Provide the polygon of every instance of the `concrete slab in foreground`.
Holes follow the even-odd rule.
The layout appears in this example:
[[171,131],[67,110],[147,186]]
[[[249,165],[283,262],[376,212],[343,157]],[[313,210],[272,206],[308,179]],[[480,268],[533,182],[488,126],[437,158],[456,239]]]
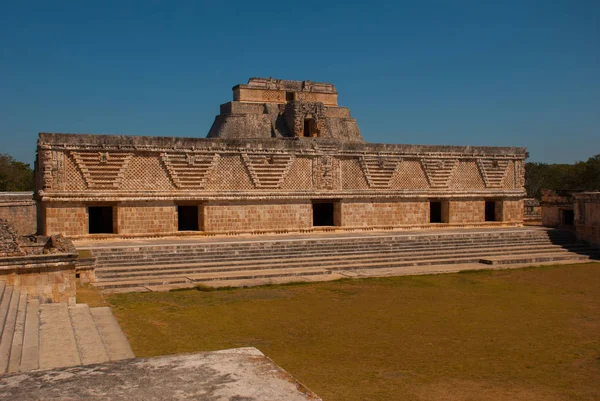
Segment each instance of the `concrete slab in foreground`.
[[255,348],[239,348],[222,351],[125,360],[100,364],[13,374],[0,377],[0,400],[18,401],[48,399],[61,400],[74,400],[78,399],[93,400],[194,400],[219,401],[223,400],[256,401],[291,401],[322,400],[306,388]]

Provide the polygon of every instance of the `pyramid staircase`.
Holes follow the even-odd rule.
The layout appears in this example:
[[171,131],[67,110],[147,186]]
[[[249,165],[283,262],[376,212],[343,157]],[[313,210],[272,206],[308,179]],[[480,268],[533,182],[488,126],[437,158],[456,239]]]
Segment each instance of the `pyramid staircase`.
[[69,306],[63,303],[41,304],[39,300],[21,293],[18,289],[0,281],[0,375],[4,374],[34,370],[92,364],[131,358],[135,357],[128,342],[109,307],[91,308],[84,304]]
[[96,286],[109,292],[158,290],[194,286],[200,284],[238,285],[241,280],[288,278],[292,280],[303,278],[325,279],[334,272],[372,269],[461,264],[503,265],[566,261],[582,261],[600,257],[599,251],[577,241],[572,233],[567,231],[532,229],[522,229],[512,231],[490,230],[478,232],[453,233],[402,234],[314,237],[309,236],[287,239],[261,239],[215,242],[180,243],[110,247],[89,247],[95,257]]

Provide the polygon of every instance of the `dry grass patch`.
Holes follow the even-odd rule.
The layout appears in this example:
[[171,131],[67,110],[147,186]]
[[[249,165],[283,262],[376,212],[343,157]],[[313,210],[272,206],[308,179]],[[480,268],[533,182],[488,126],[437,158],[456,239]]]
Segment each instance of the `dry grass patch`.
[[380,400],[599,400],[600,393],[600,264],[592,263],[513,270],[468,272],[455,274],[368,279],[205,292],[193,290],[164,293],[136,293],[111,295],[108,299],[136,354],[142,356],[253,346],[258,348],[327,401]]

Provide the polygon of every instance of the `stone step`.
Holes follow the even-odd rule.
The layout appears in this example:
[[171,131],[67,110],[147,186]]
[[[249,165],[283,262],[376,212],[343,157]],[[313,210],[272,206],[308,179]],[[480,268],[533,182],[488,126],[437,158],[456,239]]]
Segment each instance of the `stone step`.
[[[447,243],[475,241],[492,241],[496,242],[506,240],[519,240],[530,241],[534,239],[552,241],[547,235],[513,236],[483,236],[468,237],[459,235],[454,237],[446,236],[441,238],[435,237],[422,237],[408,238],[404,237],[390,238],[381,237],[356,239],[348,238],[312,240],[301,239],[284,241],[280,240],[275,240],[267,242],[249,241],[245,242],[199,243],[191,244],[153,245],[128,246],[115,248],[111,247],[99,248],[95,247],[91,249],[98,258],[109,255],[144,252],[146,250],[151,250],[156,252],[177,253],[185,252],[189,250],[201,250],[208,253],[212,248],[217,251],[235,249],[264,249],[285,248],[290,249],[296,247],[316,247],[321,246],[325,247],[352,246],[360,245],[369,246],[397,244],[398,245],[409,244],[413,245],[419,243],[428,244],[449,242]],[[557,239],[555,240],[573,240],[572,236]]]
[[[334,244],[345,243],[349,244],[354,243],[366,244],[381,243],[387,244],[395,242],[420,241],[430,242],[438,242],[446,240],[467,239],[477,239],[475,240],[488,239],[495,240],[507,238],[519,238],[528,240],[536,238],[554,239],[545,232],[533,231],[527,231],[516,233],[507,233],[499,232],[494,234],[484,232],[475,234],[431,235],[400,236],[346,237],[318,238],[303,238],[287,240],[251,241],[211,242],[206,243],[201,241],[197,243],[177,244],[142,245],[136,246],[110,247],[83,247],[80,249],[89,249],[100,255],[103,251],[112,254],[119,252],[138,252],[143,249],[168,250],[175,250],[180,252],[190,248],[211,248],[226,249],[230,247],[240,249],[247,247],[255,248],[258,247],[291,246],[295,244],[300,244],[309,246],[330,243]],[[553,236],[559,239],[571,239],[575,238],[572,234]]]
[[97,363],[101,363],[109,361],[108,353],[94,321],[89,307],[85,304],[77,304],[69,309],[69,313],[73,328],[79,354],[82,365]]
[[44,304],[40,306],[40,322],[39,341],[40,345],[39,354],[39,369],[48,369],[80,365],[81,361],[78,350],[75,336],[70,319],[68,307],[66,304]]
[[294,257],[307,254],[335,254],[374,253],[406,251],[425,250],[434,251],[452,249],[464,249],[479,246],[494,248],[530,245],[539,245],[573,247],[581,247],[586,245],[578,243],[553,244],[546,241],[534,241],[513,243],[509,242],[491,243],[466,243],[449,245],[441,244],[433,244],[402,247],[403,248],[387,247],[374,248],[366,247],[359,247],[320,249],[307,249],[300,251],[278,250],[268,250],[240,252],[222,252],[218,254],[212,254],[199,252],[191,254],[192,253],[148,254],[139,253],[136,257],[135,255],[96,259],[96,268],[123,266],[130,266],[146,264],[161,264],[192,259],[199,259],[203,261],[215,260],[216,261],[237,260],[241,258],[245,260],[256,259],[264,259],[265,255],[283,257]]
[[86,305],[80,304],[70,307],[63,303],[40,305],[39,299],[31,298],[3,282],[0,286],[0,302],[7,307],[5,323],[0,334],[0,374],[22,372],[41,369],[48,369],[98,363],[134,357],[128,342],[109,308],[96,308],[92,310]]
[[587,260],[591,258],[586,255],[582,255],[571,253],[556,253],[552,254],[532,255],[531,256],[521,255],[498,256],[482,258],[479,263],[490,265],[514,264],[531,263],[537,263],[554,261],[573,260]]
[[235,272],[222,274],[218,273],[211,273],[193,274],[188,276],[189,279],[194,282],[210,281],[215,280],[238,280],[247,279],[268,278],[297,276],[308,276],[327,275],[332,274],[330,270],[315,268],[305,268],[301,269],[289,268],[281,268],[283,269],[255,270],[250,270],[242,272]]
[[[347,263],[341,263],[336,266],[325,269],[315,268],[302,268],[301,274],[296,271],[297,267],[251,270],[240,272],[236,271],[224,273],[220,272],[214,272],[194,274],[178,275],[157,278],[152,276],[145,276],[134,279],[124,279],[100,282],[95,285],[102,289],[107,289],[135,287],[168,286],[175,289],[178,284],[189,287],[191,283],[218,280],[239,280],[261,278],[274,278],[298,275],[310,275],[321,274],[321,270],[325,271],[407,267],[412,266],[419,266],[478,263],[483,259],[479,257],[466,257],[438,258],[426,260],[374,262],[370,261]],[[515,258],[515,260],[524,260],[528,258],[533,261],[568,260],[582,260],[590,257],[581,255],[564,252],[559,254],[553,253],[527,257]]]
[[10,354],[8,368],[9,373],[19,372],[22,356],[25,323],[27,307],[27,295],[21,293],[18,307],[15,326]]
[[146,255],[136,258],[132,256],[112,261],[103,261],[96,264],[96,268],[100,269],[127,266],[179,263],[192,260],[207,262],[222,262],[240,260],[263,260],[267,258],[292,258],[309,255],[318,255],[343,256],[358,254],[370,254],[416,252],[446,252],[450,250],[464,250],[477,248],[496,249],[531,247],[555,247],[565,249],[582,249],[591,248],[587,245],[580,243],[568,243],[560,245],[546,242],[534,242],[532,243],[515,243],[485,244],[481,243],[465,244],[458,244],[451,246],[420,246],[401,248],[369,249],[357,248],[338,250],[309,250],[302,252],[270,251],[261,252],[229,253],[218,256],[204,254],[188,255],[172,255],[168,257],[153,257]]
[[0,337],[0,374],[5,374],[8,370],[10,354],[18,315],[18,308],[20,300],[20,292],[11,287],[12,291],[10,291],[10,297],[6,293],[2,299],[8,299],[8,306],[3,328]]
[[36,299],[28,299],[24,331],[23,346],[19,371],[23,372],[24,371],[35,370],[39,368],[39,316],[40,302]]
[[1,282],[4,286],[2,290],[2,295],[0,298],[0,336],[2,334],[6,319],[7,318],[11,300],[12,296],[13,286],[5,286],[5,282]]
[[[99,281],[117,277],[131,277],[138,275],[184,273],[194,270],[211,271],[215,272],[248,269],[269,268],[275,265],[282,265],[286,266],[297,265],[326,266],[354,260],[411,260],[444,257],[474,256],[478,255],[482,256],[508,253],[506,249],[472,248],[463,250],[442,252],[415,252],[393,253],[365,254],[358,253],[341,257],[336,255],[328,256],[309,256],[301,258],[266,258],[260,261],[253,261],[242,260],[227,262],[197,263],[161,265],[145,265],[126,267],[104,268],[96,271],[96,276]],[[508,252],[515,254],[528,253],[569,252],[569,250],[551,246],[544,246],[536,248],[529,247],[511,248]]]
[[109,307],[98,307],[94,308],[90,308],[91,315],[105,347],[110,361],[134,358],[135,356],[126,337],[122,331],[120,326],[111,311]]

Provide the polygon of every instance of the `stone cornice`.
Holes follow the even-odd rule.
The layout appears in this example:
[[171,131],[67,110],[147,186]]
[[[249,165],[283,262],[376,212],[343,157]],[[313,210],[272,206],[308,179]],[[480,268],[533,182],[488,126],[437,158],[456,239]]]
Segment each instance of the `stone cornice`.
[[337,142],[329,140],[309,139],[231,139],[131,136],[51,133],[39,133],[38,148],[42,150],[60,150],[117,151],[203,153],[208,152],[231,153],[274,153],[319,154],[323,153],[345,156],[367,155],[409,157],[470,158],[487,157],[524,160],[527,156],[526,149],[521,147],[491,147],[391,144],[384,144],[353,142]]

